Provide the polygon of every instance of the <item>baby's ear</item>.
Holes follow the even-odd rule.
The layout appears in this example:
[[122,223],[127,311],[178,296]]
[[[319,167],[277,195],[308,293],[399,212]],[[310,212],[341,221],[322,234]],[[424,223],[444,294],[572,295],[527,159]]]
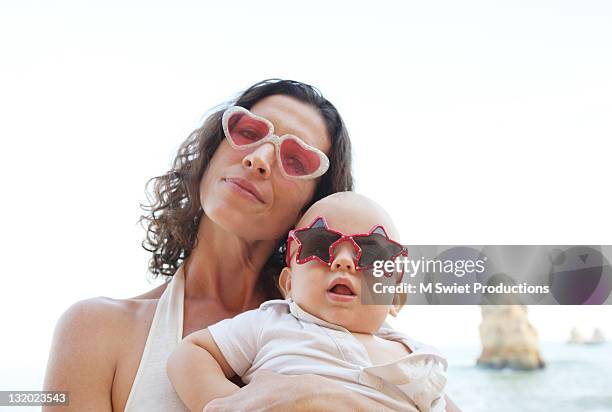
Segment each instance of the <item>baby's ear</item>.
[[394,296],[393,302],[389,309],[389,314],[394,317],[397,317],[401,309],[406,302],[407,298],[407,294],[397,294],[397,292]]
[[281,272],[280,276],[279,277],[279,287],[285,299],[289,297],[290,296],[291,288],[291,269],[288,267],[284,267]]

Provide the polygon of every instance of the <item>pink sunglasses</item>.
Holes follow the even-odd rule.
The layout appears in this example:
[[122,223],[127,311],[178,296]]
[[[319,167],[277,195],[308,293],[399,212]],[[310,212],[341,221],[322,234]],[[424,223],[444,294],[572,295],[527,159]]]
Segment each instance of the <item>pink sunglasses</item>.
[[361,270],[370,268],[374,266],[374,262],[379,261],[393,260],[400,255],[407,256],[408,252],[406,247],[389,238],[383,226],[379,225],[374,226],[368,233],[348,235],[330,228],[323,216],[319,216],[307,227],[291,230],[288,236],[286,262],[289,267],[291,258],[291,240],[295,240],[298,245],[296,263],[302,264],[312,260],[316,260],[330,267],[335,258],[334,250],[337,245],[344,241],[350,241],[356,253],[354,260],[355,270]]
[[322,151],[305,143],[302,139],[290,134],[286,134],[279,137],[274,134],[274,127],[269,120],[259,116],[240,106],[232,106],[225,111],[222,118],[222,124],[225,135],[233,149],[244,150],[267,143],[271,143],[275,146],[276,156],[282,172],[285,177],[299,179],[314,179],[324,174],[329,169],[329,159]]

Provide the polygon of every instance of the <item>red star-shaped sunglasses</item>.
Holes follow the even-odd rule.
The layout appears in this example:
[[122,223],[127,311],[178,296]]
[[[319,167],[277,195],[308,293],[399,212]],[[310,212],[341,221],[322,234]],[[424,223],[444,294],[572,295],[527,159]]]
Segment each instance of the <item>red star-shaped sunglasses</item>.
[[356,253],[353,259],[356,271],[372,268],[376,261],[393,260],[400,255],[407,256],[408,252],[406,247],[391,239],[382,225],[375,225],[368,233],[348,235],[330,228],[323,216],[317,216],[309,226],[292,230],[288,234],[286,263],[289,267],[291,258],[291,239],[297,243],[297,250],[296,263],[302,264],[312,260],[316,260],[328,266],[334,261],[334,250],[341,242],[350,241]]

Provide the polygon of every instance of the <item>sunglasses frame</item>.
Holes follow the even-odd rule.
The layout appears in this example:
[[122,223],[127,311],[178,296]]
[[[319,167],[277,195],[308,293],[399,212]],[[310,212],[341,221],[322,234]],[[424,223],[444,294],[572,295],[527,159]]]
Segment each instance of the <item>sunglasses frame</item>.
[[[280,136],[274,135],[274,126],[268,119],[254,114],[247,109],[240,106],[231,106],[224,111],[222,118],[222,125],[225,136],[232,148],[239,150],[245,150],[262,145],[266,143],[272,143],[275,147],[276,158],[283,176],[292,179],[314,179],[321,176],[326,173],[329,167],[329,159],[324,153],[315,147],[309,145],[297,136],[291,134],[287,134]],[[318,169],[312,173],[305,175],[291,175],[286,172],[281,157],[281,145],[286,140],[290,140],[294,141],[304,149],[317,155],[320,161]],[[255,142],[243,145],[236,144],[230,135],[229,128],[229,120],[235,113],[243,113],[251,118],[262,122],[268,126],[268,134],[261,139]]]
[[[368,233],[348,235],[336,230],[330,228],[324,216],[317,216],[309,226],[291,230],[288,235],[287,245],[286,262],[287,266],[290,266],[291,254],[291,240],[295,240],[298,246],[296,254],[296,263],[303,264],[315,260],[330,267],[335,258],[334,250],[337,245],[345,241],[350,240],[357,255],[353,260],[356,270],[362,270],[371,268],[375,265],[359,266],[359,262],[362,254],[362,249],[354,240],[355,237],[367,237],[375,233],[384,235],[387,240],[401,248],[400,252],[392,256],[387,260],[393,260],[400,256],[408,256],[408,252],[407,248],[398,242],[390,238],[382,225],[375,225]],[[341,237],[331,244],[328,251],[330,257],[328,262],[314,255],[308,257],[304,259],[299,258],[302,247],[302,243],[296,235],[297,233],[317,227],[323,227],[329,232],[339,235]],[[321,219],[325,226],[315,226]]]

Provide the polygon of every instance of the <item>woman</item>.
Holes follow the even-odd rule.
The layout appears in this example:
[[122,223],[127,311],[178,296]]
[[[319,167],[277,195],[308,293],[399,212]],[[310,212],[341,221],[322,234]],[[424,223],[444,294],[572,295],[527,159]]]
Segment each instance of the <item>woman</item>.
[[[181,292],[175,279],[144,294],[130,299],[119,300],[100,297],[76,303],[63,314],[56,328],[44,384],[46,390],[70,391],[70,410],[124,410],[130,397],[129,410],[183,410],[165,376],[165,358],[179,339],[220,320],[259,306],[266,299],[279,297],[274,279],[281,269],[279,242],[307,207],[315,201],[333,192],[353,189],[350,168],[350,144],[347,131],[336,109],[312,87],[298,82],[270,80],[253,85],[233,103],[271,121],[276,135],[293,134],[329,158],[329,169],[322,176],[314,178],[291,178],[286,175],[287,168],[279,162],[274,144],[262,144],[242,150],[236,148],[225,138],[222,123],[223,109],[212,114],[200,129],[196,130],[181,147],[170,172],[154,179],[155,197],[146,221],[148,228],[144,247],[154,253],[149,265],[153,274],[166,276],[181,275]],[[368,405],[367,399],[361,404],[340,387],[329,388],[323,380],[315,377],[299,377],[300,387],[294,384],[294,379],[280,376],[265,376],[249,390],[252,394],[243,400],[254,405],[259,400],[270,406],[269,398],[278,399],[279,404],[298,401],[298,406],[335,405],[343,398],[347,405]],[[159,308],[164,292],[172,287],[174,291]]]
[[[182,145],[170,172],[154,179],[155,196],[144,220],[148,226],[144,247],[153,253],[149,266],[153,274],[171,277],[171,281],[137,297],[121,300],[100,297],[76,303],[63,314],[56,327],[44,385],[45,390],[64,390],[70,393],[70,410],[180,411],[185,410],[170,384],[165,372],[166,359],[181,338],[218,321],[257,307],[267,299],[280,298],[275,279],[282,267],[280,241],[305,210],[315,201],[334,192],[352,189],[350,144],[347,131],[335,107],[310,86],[294,81],[268,80],[256,84],[245,91],[234,104],[250,111],[233,110],[251,120],[246,126],[270,126],[281,141],[271,136],[262,142],[247,133],[233,137],[229,130],[240,118],[224,116],[226,107],[214,113]],[[233,396],[209,405],[209,410],[284,409],[301,410],[324,409],[333,410],[380,409],[376,403],[364,397],[358,397],[341,386],[314,375],[286,377],[269,373],[260,376]]]

